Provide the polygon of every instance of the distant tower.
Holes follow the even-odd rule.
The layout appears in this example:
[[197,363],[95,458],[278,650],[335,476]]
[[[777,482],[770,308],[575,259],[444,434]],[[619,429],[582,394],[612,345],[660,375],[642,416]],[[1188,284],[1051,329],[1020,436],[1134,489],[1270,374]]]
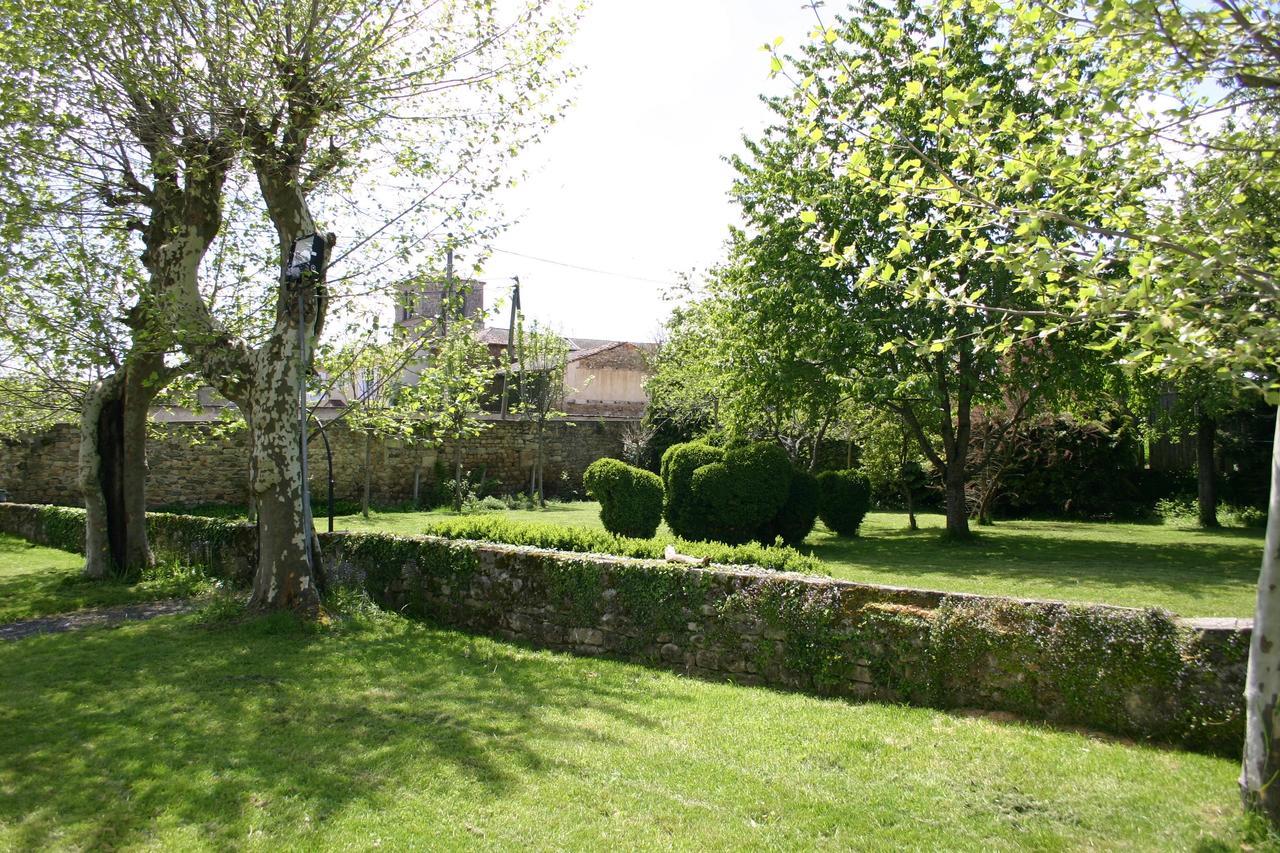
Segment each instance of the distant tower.
[[[397,293],[396,324],[407,329],[415,329],[424,334],[438,331],[439,323],[446,298],[446,282],[437,280],[403,285]],[[466,279],[454,279],[449,320],[462,318],[474,320],[483,316],[485,282]]]

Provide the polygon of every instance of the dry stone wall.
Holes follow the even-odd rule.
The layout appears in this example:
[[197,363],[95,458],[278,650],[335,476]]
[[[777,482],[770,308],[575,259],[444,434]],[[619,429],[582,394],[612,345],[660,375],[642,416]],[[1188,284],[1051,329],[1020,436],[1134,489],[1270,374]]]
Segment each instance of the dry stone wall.
[[[426,537],[339,533],[320,535],[326,584],[360,587],[383,606],[456,628],[581,655],[601,655],[672,669],[694,676],[799,690],[824,695],[998,711],[1238,756],[1243,740],[1243,692],[1251,626],[1248,620],[1179,620],[1162,611],[999,598],[870,585],[745,567],[696,568],[659,562]],[[159,555],[206,566],[217,575],[244,583],[253,564],[254,528],[250,525],[181,515],[151,514],[147,522]],[[84,512],[71,508],[0,503],[0,531],[71,551],[83,548]]]
[[[148,447],[148,505],[152,507],[194,506],[208,504],[244,504],[247,500],[248,457],[247,434],[243,429],[229,434],[206,423],[155,423]],[[82,505],[77,474],[79,435],[75,425],[64,424],[39,434],[19,439],[0,439],[0,489],[14,502]],[[556,421],[547,426],[545,481],[548,491],[581,490],[582,471],[597,458],[621,455],[623,431],[635,421],[597,418]],[[464,444],[464,469],[495,482],[497,491],[514,493],[525,489],[537,447],[533,428],[524,422],[493,420],[486,432]],[[451,444],[433,448],[411,446],[401,441],[373,438],[371,491],[374,503],[394,503],[412,497],[415,467],[419,467],[422,489],[427,490],[437,480],[436,460],[446,469],[453,453]],[[364,437],[338,422],[327,429],[333,455],[336,499],[359,499],[363,485]],[[317,498],[327,494],[326,456],[322,440],[316,436],[308,447],[312,489]]]
[[1217,753],[1238,754],[1243,740],[1243,691],[1250,630],[1249,620],[1180,620],[1163,611],[1000,598],[871,585],[744,567],[693,568],[659,562],[431,538],[333,534],[322,537],[328,577],[361,586],[383,605],[466,630],[581,655],[602,655],[673,669],[689,675],[843,697],[995,711],[1167,742]]

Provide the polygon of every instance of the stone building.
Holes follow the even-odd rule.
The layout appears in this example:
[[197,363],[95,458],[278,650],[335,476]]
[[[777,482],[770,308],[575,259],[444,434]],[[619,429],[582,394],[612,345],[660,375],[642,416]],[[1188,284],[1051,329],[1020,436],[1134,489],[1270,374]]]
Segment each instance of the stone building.
[[[655,344],[592,338],[565,337],[569,350],[565,379],[565,412],[572,416],[605,416],[637,418],[643,415],[648,400],[644,385],[651,373],[650,358],[655,349]],[[412,334],[439,334],[441,310],[451,299],[457,320],[474,323],[476,338],[486,345],[499,370],[515,360],[509,352],[510,329],[483,325],[485,282],[462,279],[449,288],[438,282],[403,286],[397,297],[396,324]],[[408,381],[413,382],[419,371],[412,364],[406,371]],[[492,387],[499,388],[500,384],[496,379]]]

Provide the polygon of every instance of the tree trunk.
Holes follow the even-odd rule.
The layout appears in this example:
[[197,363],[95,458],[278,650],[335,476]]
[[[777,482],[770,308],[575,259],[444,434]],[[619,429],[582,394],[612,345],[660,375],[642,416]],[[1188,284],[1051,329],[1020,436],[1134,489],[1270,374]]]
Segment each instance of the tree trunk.
[[161,354],[131,355],[116,373],[96,385],[88,394],[81,419],[80,480],[86,508],[86,560],[83,574],[100,580],[109,576],[135,577],[153,563],[146,526],[146,451],[147,425],[150,403],[168,379]]
[[123,454],[122,501],[126,574],[130,577],[155,563],[149,544],[146,520],[147,435],[150,405],[170,378],[161,353],[148,353],[129,360],[126,370],[125,395],[121,409]]
[[1216,434],[1216,421],[1201,412],[1197,426],[1198,513],[1200,526],[1207,528],[1216,528],[1220,526],[1217,515],[1216,468],[1215,456]]
[[1273,442],[1269,509],[1245,689],[1246,717],[1246,736],[1240,783],[1245,809],[1263,814],[1273,825],[1280,825],[1280,785],[1275,784],[1280,775],[1280,408],[1278,408]]
[[120,422],[121,400],[124,378],[120,372],[94,384],[86,396],[80,424],[79,477],[86,510],[85,565],[82,573],[88,578],[103,579],[115,575],[124,563],[124,544],[119,523],[123,516],[120,510],[122,505],[120,469],[123,463],[122,428]]
[[296,338],[282,334],[251,356],[254,374],[247,385],[250,395],[246,408],[249,412],[253,489],[258,508],[258,558],[250,606],[259,609],[294,609],[310,615],[319,611],[320,601],[317,572],[320,557],[309,507],[304,499],[303,458],[307,446],[298,421],[302,379]]
[[412,493],[412,504],[415,509],[419,508],[420,502],[420,488],[422,460],[420,453],[415,453]]
[[454,474],[454,490],[453,509],[454,513],[461,512],[462,506],[462,452],[461,439],[455,441],[453,450]]
[[966,539],[970,537],[969,518],[966,499],[966,480],[963,462],[953,460],[948,464],[944,481],[945,493],[946,534],[949,538]]
[[371,438],[370,431],[366,429],[364,433],[364,475],[362,497],[362,517],[367,520],[370,514],[371,470]]
[[544,425],[540,423],[538,428],[536,459],[537,493],[537,500],[539,507],[545,508],[544,473]]
[[910,484],[905,488],[906,500],[906,504],[909,521],[909,530],[914,531],[918,530],[918,523],[914,512],[912,490]]

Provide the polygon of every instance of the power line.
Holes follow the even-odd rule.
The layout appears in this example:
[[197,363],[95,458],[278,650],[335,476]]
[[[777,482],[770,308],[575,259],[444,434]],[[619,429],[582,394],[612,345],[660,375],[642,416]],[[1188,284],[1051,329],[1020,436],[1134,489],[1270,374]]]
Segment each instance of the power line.
[[629,274],[605,270],[548,259],[493,247],[492,251],[542,263],[598,274],[639,281],[671,287],[680,286],[674,282],[658,280]]

